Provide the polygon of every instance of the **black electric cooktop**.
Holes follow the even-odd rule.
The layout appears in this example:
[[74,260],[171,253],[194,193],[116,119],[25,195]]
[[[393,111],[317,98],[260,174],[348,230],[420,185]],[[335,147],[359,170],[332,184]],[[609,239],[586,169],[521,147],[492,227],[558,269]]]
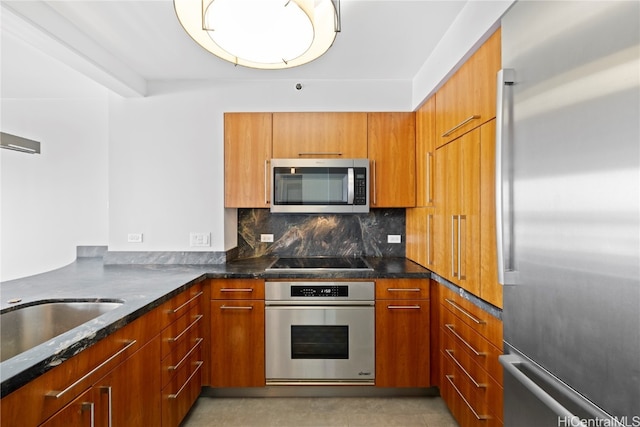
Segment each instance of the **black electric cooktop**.
[[343,271],[371,271],[373,270],[363,258],[359,257],[320,257],[292,258],[283,257],[276,260],[266,271],[293,271],[330,270],[334,271],[338,270]]

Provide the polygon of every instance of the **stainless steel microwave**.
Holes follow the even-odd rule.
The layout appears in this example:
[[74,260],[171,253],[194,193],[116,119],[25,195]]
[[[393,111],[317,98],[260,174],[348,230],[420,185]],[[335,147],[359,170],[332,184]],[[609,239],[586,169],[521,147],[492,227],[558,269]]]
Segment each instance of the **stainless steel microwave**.
[[271,212],[279,213],[369,213],[369,159],[271,159]]

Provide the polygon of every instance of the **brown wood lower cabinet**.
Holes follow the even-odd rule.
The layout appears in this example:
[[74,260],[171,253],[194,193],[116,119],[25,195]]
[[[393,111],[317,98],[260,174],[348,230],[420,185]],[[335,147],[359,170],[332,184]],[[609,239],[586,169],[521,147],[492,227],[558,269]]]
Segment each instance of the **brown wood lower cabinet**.
[[[199,371],[203,363],[200,352],[201,342],[200,332],[202,291],[201,285],[197,284],[102,340],[6,396],[0,400],[0,427],[26,426],[64,427],[89,426],[99,427],[122,426],[130,427],[165,426],[177,427],[200,393],[202,381]],[[169,367],[168,372],[163,372],[161,367]]]
[[210,370],[211,374],[210,385],[214,387],[265,387],[265,326],[264,281],[251,279],[211,280],[210,322],[211,338],[210,355],[211,359]]
[[429,347],[430,336],[429,280],[415,279],[384,279],[376,281],[376,387],[430,387]]
[[162,344],[159,354],[161,359],[162,417],[162,427],[177,427],[185,416],[201,392],[202,384],[202,367],[204,363],[202,355],[202,346],[204,339],[203,329],[204,320],[203,309],[204,293],[201,285],[197,285],[172,299],[161,308],[171,322],[164,328],[160,336]]
[[502,426],[503,401],[502,370],[497,359],[502,352],[502,322],[481,308],[441,284],[438,289],[439,307],[439,353],[440,363],[439,386],[444,400],[461,427],[476,426]]

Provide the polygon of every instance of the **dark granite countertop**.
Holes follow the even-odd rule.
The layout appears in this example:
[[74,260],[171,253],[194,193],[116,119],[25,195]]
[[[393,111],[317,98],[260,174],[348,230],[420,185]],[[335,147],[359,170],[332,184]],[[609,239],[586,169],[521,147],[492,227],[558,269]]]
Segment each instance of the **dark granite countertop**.
[[[0,285],[0,308],[3,312],[44,300],[72,299],[89,301],[107,299],[124,301],[121,306],[31,349],[0,363],[1,396],[6,395],[141,316],[196,283],[207,278],[262,278],[266,279],[289,278],[430,278],[430,271],[404,258],[366,258],[375,271],[339,272],[264,272],[275,258],[257,258],[238,260],[224,264],[196,265],[104,265],[102,258],[79,258],[76,262],[56,270],[20,279],[4,282]],[[21,301],[13,304],[8,302],[16,299]]]

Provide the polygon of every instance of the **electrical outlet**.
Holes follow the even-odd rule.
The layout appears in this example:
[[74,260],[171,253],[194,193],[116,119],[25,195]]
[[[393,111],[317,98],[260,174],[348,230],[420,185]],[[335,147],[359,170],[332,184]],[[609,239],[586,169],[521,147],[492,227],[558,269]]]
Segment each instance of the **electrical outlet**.
[[388,235],[387,238],[388,236],[387,242],[390,243],[401,243],[401,235]]
[[191,232],[190,235],[190,246],[193,247],[206,247],[211,246],[211,244],[210,233],[201,233]]
[[129,233],[127,236],[127,242],[130,243],[141,243],[143,240],[143,234],[141,233]]
[[274,235],[272,234],[261,234],[260,237],[260,241],[263,242],[273,242],[274,240]]

